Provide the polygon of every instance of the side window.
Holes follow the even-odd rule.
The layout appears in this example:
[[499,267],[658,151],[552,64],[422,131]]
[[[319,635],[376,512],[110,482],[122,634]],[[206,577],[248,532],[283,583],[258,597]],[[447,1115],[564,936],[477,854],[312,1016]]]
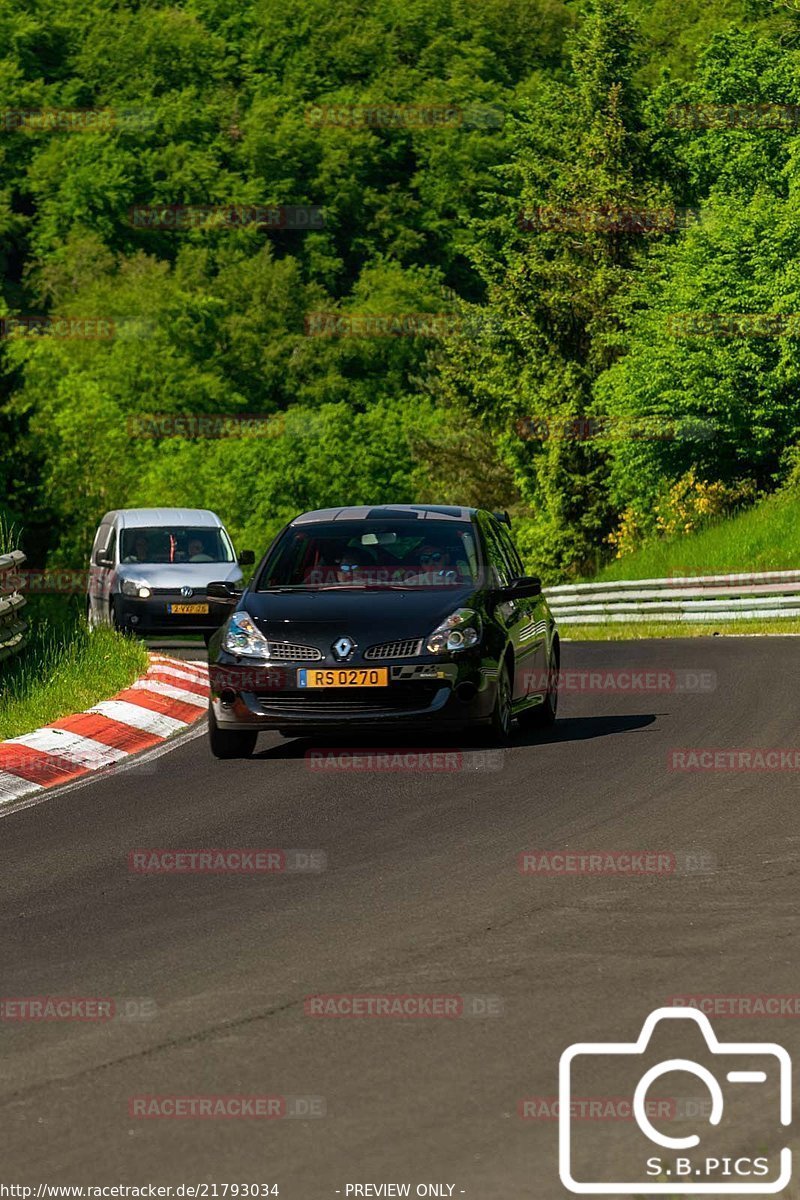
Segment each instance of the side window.
[[486,520],[483,525],[483,529],[487,552],[492,586],[506,586],[510,583],[514,573],[511,568],[494,524],[491,520]]
[[104,557],[105,557],[113,562],[115,561],[116,547],[116,542],[117,538],[116,529],[112,527],[106,551]]
[[502,544],[506,552],[506,556],[511,566],[514,577],[519,578],[525,576],[525,570],[522,561],[516,548],[506,528],[501,526],[498,530]]

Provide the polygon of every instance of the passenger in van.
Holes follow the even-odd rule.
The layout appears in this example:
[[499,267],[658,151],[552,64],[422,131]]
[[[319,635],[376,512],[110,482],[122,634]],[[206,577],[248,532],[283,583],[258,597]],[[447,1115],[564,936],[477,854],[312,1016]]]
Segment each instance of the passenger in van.
[[198,537],[189,540],[188,547],[188,562],[209,562],[213,561],[212,556],[207,553],[207,549],[202,539]]
[[125,563],[135,563],[133,562],[144,563],[150,561],[147,537],[143,535],[138,535],[135,540],[134,545],[134,553],[126,556],[122,561]]

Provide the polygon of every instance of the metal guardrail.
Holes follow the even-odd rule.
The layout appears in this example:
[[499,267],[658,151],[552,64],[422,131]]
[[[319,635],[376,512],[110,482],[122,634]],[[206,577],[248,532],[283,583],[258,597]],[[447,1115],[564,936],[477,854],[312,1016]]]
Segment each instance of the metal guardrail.
[[16,570],[25,560],[25,555],[20,551],[14,551],[5,555],[0,555],[0,663],[17,653],[24,647],[27,630],[27,624],[21,614],[26,601],[24,596],[15,589],[3,595],[3,573]]
[[686,621],[697,622],[800,617],[800,569],[774,572],[600,582],[558,586],[546,589],[547,599],[557,619],[563,624],[594,624],[649,621],[670,622]]

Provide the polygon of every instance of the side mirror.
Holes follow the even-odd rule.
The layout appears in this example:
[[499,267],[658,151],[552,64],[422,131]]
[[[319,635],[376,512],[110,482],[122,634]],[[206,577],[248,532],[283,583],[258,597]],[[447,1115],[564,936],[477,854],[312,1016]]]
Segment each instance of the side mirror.
[[238,556],[238,565],[245,566],[253,565],[255,562],[255,555],[253,550],[244,550]]
[[104,568],[113,568],[114,564],[112,559],[105,557],[103,557],[96,560],[97,565]]
[[243,589],[235,587],[233,584],[223,581],[215,581],[209,583],[206,588],[206,593],[208,598],[232,607],[236,604],[243,594]]
[[542,594],[541,579],[537,576],[515,578],[507,587],[495,589],[495,596],[500,601],[507,601],[516,599],[531,598]]

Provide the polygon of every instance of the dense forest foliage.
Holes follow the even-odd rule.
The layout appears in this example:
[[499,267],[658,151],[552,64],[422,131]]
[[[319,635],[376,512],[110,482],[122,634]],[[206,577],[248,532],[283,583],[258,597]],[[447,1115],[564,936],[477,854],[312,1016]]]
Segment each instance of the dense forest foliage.
[[[82,565],[99,516],[110,507],[155,504],[210,506],[219,512],[239,543],[260,551],[280,524],[302,509],[340,503],[429,500],[509,508],[528,558],[549,578],[591,569],[599,560],[773,490],[799,470],[800,393],[800,3],[790,0],[409,0],[208,0],[5,0],[0,10],[0,243],[4,278],[0,309],[0,513],[20,526],[32,561]],[[319,206],[323,216],[300,229],[242,217],[262,206]],[[219,437],[201,436],[198,415],[263,417]],[[198,208],[176,225],[133,219],[133,207]],[[107,323],[42,326],[20,318],[49,316]],[[148,417],[190,415],[183,427]],[[784,314],[754,325],[747,314]]]

